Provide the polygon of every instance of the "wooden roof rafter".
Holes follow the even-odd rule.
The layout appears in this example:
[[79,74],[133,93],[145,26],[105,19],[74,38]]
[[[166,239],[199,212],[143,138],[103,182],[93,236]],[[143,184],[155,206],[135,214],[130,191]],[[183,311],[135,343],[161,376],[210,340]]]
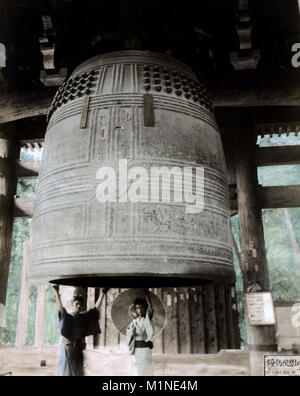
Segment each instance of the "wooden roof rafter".
[[256,126],[256,130],[257,136],[259,136],[263,137],[267,135],[271,137],[275,135],[279,136],[279,137],[285,134],[288,136],[291,134],[295,134],[295,136],[298,136],[300,132],[300,121],[298,122],[290,122],[286,121],[288,122],[275,123],[267,124],[257,124]]

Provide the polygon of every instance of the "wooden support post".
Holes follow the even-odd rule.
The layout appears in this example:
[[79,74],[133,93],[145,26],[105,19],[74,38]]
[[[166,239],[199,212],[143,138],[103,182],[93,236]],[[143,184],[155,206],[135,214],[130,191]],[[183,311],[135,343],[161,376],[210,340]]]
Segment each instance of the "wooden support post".
[[[164,341],[163,332],[162,330],[159,334],[154,337],[154,344],[153,353],[156,354],[163,354],[164,346]],[[162,289],[160,288],[158,289],[153,289],[149,291],[151,291],[158,296],[159,299],[162,300]]]
[[35,199],[33,198],[15,198],[14,201],[15,205],[14,210],[14,217],[17,218],[31,218],[34,216],[35,204]]
[[190,297],[189,301],[190,311],[191,332],[192,354],[206,354],[205,347],[205,334],[204,317],[203,296],[201,287],[200,287],[190,289]]
[[36,311],[35,332],[35,346],[42,348],[44,344],[45,326],[45,320],[46,298],[46,294],[47,286],[45,285],[38,285],[37,288],[37,304]]
[[209,284],[203,287],[203,297],[204,311],[205,329],[206,349],[206,353],[211,354],[218,352],[218,341],[217,326],[216,309],[215,294],[214,285]]
[[167,324],[164,333],[164,354],[175,354],[179,353],[178,334],[177,311],[177,298],[176,293],[173,288],[163,288],[163,300],[166,308]]
[[238,323],[239,319],[236,291],[235,286],[231,286],[227,285],[229,286],[225,286],[225,300],[227,313],[226,314],[226,323],[228,338],[228,349],[240,349],[241,345],[241,337]]
[[[17,163],[17,173],[18,179],[35,178],[37,178],[39,174],[40,168],[40,161],[38,160],[34,160],[36,161],[31,161],[27,162],[19,161]],[[0,174],[1,172],[1,160],[0,162]]]
[[28,319],[28,315],[30,292],[29,272],[30,254],[30,250],[31,248],[29,240],[25,240],[23,247],[23,260],[21,276],[20,300],[18,314],[18,318],[16,334],[16,346],[21,347],[26,345],[27,323]]
[[226,303],[225,286],[221,285],[216,285],[215,288],[215,300],[216,308],[217,324],[218,346],[218,350],[225,349],[229,349],[229,346],[226,322],[227,313],[226,310]]
[[[257,172],[254,156],[255,144],[255,137],[253,123],[248,119],[245,121],[240,113],[235,116],[236,123],[234,127],[235,139],[235,149],[238,211],[241,243],[241,253],[244,287],[246,293],[252,285],[258,284],[263,291],[269,291],[270,287],[266,256],[261,208],[257,192],[258,187]],[[248,337],[248,346],[249,350],[260,351],[273,351],[277,348],[276,343],[275,330],[275,326],[249,326],[246,312],[246,317]]]
[[177,348],[178,352],[176,353],[181,353],[181,347],[180,330],[179,313],[180,315],[179,307],[179,303],[178,305],[179,300],[179,296],[178,289],[176,288],[174,288],[174,305],[175,311],[174,309],[175,315],[175,322],[176,336],[176,340]]
[[227,313],[226,318],[226,324],[228,340],[228,349],[234,349],[235,343],[234,336],[233,317],[232,300],[231,289],[228,285],[225,288],[225,297]]
[[113,302],[119,294],[119,289],[118,289],[112,288],[114,289],[110,289],[106,295],[106,313],[105,334],[105,348],[109,350],[111,350],[119,348],[119,334],[116,328],[113,323],[111,316],[111,309]]
[[[95,335],[94,340],[94,349],[104,349],[106,344],[106,319],[107,299],[107,293],[104,297],[103,301],[100,308],[100,319],[99,324],[100,322],[101,335]],[[95,288],[95,300],[96,302],[99,296],[100,290],[99,288]]]
[[12,128],[0,129],[0,156],[2,164],[2,176],[0,176],[0,347],[2,344],[2,335],[4,324],[6,299],[11,252],[13,224],[14,218],[13,214],[14,208],[14,195],[16,191],[17,180],[16,175],[16,165],[18,150],[16,140],[16,131]]
[[[94,308],[95,304],[95,288],[88,288],[87,295],[87,310]],[[87,348],[92,350],[94,347],[94,335],[93,335],[86,337]]]
[[189,310],[189,296],[187,288],[179,288],[178,309],[179,334],[180,344],[180,353],[185,354],[191,354],[192,351],[191,338],[190,311]]
[[[120,333],[119,334],[119,345],[121,349],[127,352],[128,351],[127,344],[127,339],[126,335],[124,335]],[[119,290],[119,294],[126,290],[125,288],[120,288]]]

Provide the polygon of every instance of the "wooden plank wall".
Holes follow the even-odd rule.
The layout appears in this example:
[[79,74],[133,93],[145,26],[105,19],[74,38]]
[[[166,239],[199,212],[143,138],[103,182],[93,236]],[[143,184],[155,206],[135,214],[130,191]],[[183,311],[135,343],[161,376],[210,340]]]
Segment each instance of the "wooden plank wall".
[[217,331],[218,349],[225,349],[229,348],[226,317],[227,317],[226,304],[225,287],[221,285],[215,288],[216,315],[217,323]]
[[[153,354],[195,354],[216,353],[222,349],[240,349],[240,338],[237,312],[234,310],[236,306],[236,299],[233,287],[213,284],[191,288],[173,288],[151,289],[161,300],[165,306],[167,321],[165,328],[154,339],[154,345]],[[100,314],[100,326],[103,334],[94,338],[94,348],[112,351],[119,348],[126,349],[126,338],[118,333],[111,319],[111,306],[114,300],[124,289],[111,289],[103,302]],[[97,289],[93,296],[96,300],[98,294]],[[93,295],[89,290],[89,295]]]
[[190,311],[191,335],[192,350],[191,353],[197,354],[201,354],[205,353],[205,327],[203,318],[204,316],[204,305],[202,289],[200,286],[199,288],[195,288],[189,289],[189,293],[190,297],[189,302]]
[[213,285],[208,285],[203,288],[204,312],[204,317],[203,317],[205,329],[205,342],[206,346],[205,351],[207,353],[217,353],[218,351],[217,325],[216,308],[215,293],[215,289]]

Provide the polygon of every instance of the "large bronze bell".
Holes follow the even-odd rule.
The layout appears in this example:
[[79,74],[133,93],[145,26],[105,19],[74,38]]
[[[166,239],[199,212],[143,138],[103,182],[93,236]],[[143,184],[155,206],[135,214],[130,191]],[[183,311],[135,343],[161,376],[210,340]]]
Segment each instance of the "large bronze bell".
[[[235,276],[232,261],[232,249],[229,228],[229,203],[225,160],[220,136],[206,88],[199,82],[191,69],[169,56],[141,51],[124,51],[97,56],[80,65],[57,93],[49,111],[49,121],[39,179],[33,228],[31,278],[37,281],[47,281],[68,285],[124,287],[156,287],[188,285],[211,281],[232,282]],[[115,174],[109,175],[110,170],[115,170]]]

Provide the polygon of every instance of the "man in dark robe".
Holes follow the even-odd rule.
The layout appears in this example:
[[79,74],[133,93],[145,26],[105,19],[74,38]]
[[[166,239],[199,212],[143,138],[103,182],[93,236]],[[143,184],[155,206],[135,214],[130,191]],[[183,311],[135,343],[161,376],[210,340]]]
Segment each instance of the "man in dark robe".
[[59,310],[60,327],[61,335],[60,358],[59,376],[83,376],[83,351],[85,348],[85,337],[91,335],[96,335],[101,333],[99,325],[99,309],[105,294],[108,291],[104,289],[100,289],[100,294],[94,308],[82,313],[83,300],[81,296],[74,296],[72,300],[72,311],[68,313],[62,304],[59,292],[59,286],[55,285],[54,287],[57,305]]

